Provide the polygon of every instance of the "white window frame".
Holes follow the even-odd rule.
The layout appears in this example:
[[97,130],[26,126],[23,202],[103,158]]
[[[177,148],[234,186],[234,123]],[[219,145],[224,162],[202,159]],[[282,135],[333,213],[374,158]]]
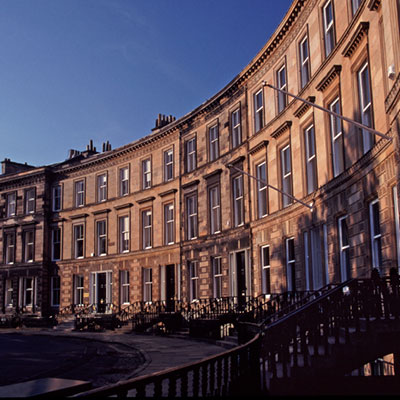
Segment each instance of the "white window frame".
[[24,262],[28,262],[30,263],[34,261],[34,257],[35,237],[35,231],[30,229],[31,230],[24,230],[23,233],[24,256]]
[[308,35],[306,34],[300,42],[299,45],[300,66],[301,88],[304,88],[309,81],[310,79],[310,67],[309,52]]
[[292,169],[291,152],[291,148],[290,144],[289,144],[282,148],[280,152],[281,156],[281,166],[282,186],[282,190],[285,194],[282,194],[282,203],[283,207],[287,207],[293,203],[292,197],[286,196],[286,194],[292,196],[293,191],[292,186]]
[[51,306],[54,307],[58,307],[60,304],[60,296],[61,292],[60,287],[60,276],[52,276],[51,279]]
[[241,119],[240,108],[237,108],[237,109],[233,111],[231,115],[232,133],[232,148],[236,148],[237,147],[242,143],[241,132]]
[[[361,119],[362,124],[368,127],[373,127],[372,103],[371,90],[370,80],[369,65],[368,61],[365,61],[357,73],[358,86],[359,90],[359,100]],[[375,138],[373,134],[365,129],[362,129],[363,155],[367,152],[374,146]]]
[[[84,258],[85,250],[85,242],[84,235],[85,237],[84,230],[84,224],[77,224],[73,226],[74,242],[74,257],[75,259],[79,259]],[[78,250],[81,245],[82,247],[82,255],[78,255]]]
[[36,191],[35,188],[30,188],[25,191],[25,213],[27,214],[31,214],[35,212]]
[[130,282],[129,271],[127,270],[121,270],[120,273],[120,303],[123,304],[130,304]]
[[[382,266],[382,236],[380,226],[380,220],[379,199],[375,199],[369,203],[370,228],[371,236],[372,267],[377,268],[380,273]],[[376,215],[376,210],[375,206],[377,204],[378,208],[378,212]]]
[[173,156],[174,158],[173,148],[167,149],[169,150],[164,151],[164,181],[166,182],[172,180],[174,177],[174,172],[173,167],[174,165],[173,160],[174,162]]
[[238,175],[232,179],[232,183],[233,205],[233,218],[235,227],[242,226],[244,223],[244,200],[243,179],[243,175]]
[[[269,245],[265,245],[260,247],[261,274],[262,292],[262,293],[266,295],[272,294],[271,293],[271,282],[270,255],[270,247]],[[267,253],[268,257],[267,258],[265,253]]]
[[257,187],[257,196],[258,218],[262,218],[268,215],[268,210],[267,187],[266,164],[266,162],[264,161],[256,165]]
[[105,172],[104,174],[98,175],[97,178],[97,201],[99,202],[103,202],[107,200],[107,175]]
[[190,172],[196,169],[197,165],[197,148],[196,150],[197,145],[196,141],[196,137],[192,137],[194,138],[189,139],[185,142],[186,150],[186,172]]
[[75,206],[78,207],[83,207],[85,203],[85,182],[84,180],[80,180],[75,182]]
[[212,161],[216,160],[219,156],[219,135],[218,124],[215,124],[209,128],[209,160]]
[[[339,218],[338,221],[339,243],[339,259],[340,265],[341,281],[343,282],[350,279],[351,275],[349,259],[350,246],[350,242],[348,234],[348,226],[347,222],[348,214]],[[345,233],[343,227],[345,223],[346,231]]]
[[74,275],[74,305],[79,306],[83,306],[84,304],[84,276],[82,275]]
[[[333,175],[336,177],[344,171],[344,155],[343,140],[344,140],[342,123],[340,118],[330,115],[330,126],[332,149]],[[329,110],[338,114],[341,114],[340,99],[341,98],[337,97],[329,104]]]
[[198,218],[197,212],[198,214],[197,194],[195,192],[194,194],[188,195],[186,198],[186,202],[187,224],[187,239],[189,240],[196,239],[198,234],[198,227],[197,222],[198,224],[197,216]]
[[173,203],[169,203],[164,205],[164,243],[165,245],[169,245],[174,244],[175,240],[174,239],[174,205]]
[[130,229],[129,216],[125,215],[126,216],[121,216],[118,218],[119,228],[119,252],[121,253],[125,253],[129,252],[130,242]]
[[152,288],[153,284],[152,277],[152,268],[143,268],[143,301],[147,303],[151,303],[152,301]]
[[[286,65],[287,64],[283,64],[276,72],[276,78],[277,86],[280,90],[285,91],[287,91]],[[287,99],[287,95],[281,92],[277,92],[277,98],[278,114],[282,112],[286,107],[288,102]]]
[[125,196],[129,194],[129,167],[124,167],[119,169],[119,179],[120,183],[119,187],[120,193],[119,193],[121,197]]
[[254,129],[255,133],[256,133],[262,129],[264,125],[264,102],[263,89],[260,89],[255,93],[253,98],[254,104]]
[[152,159],[148,158],[144,160],[142,160],[142,189],[147,189],[151,187],[151,160]]
[[200,296],[199,295],[199,279],[198,262],[196,261],[189,261],[188,265],[189,273],[189,280],[190,288],[189,292],[190,296],[190,300],[191,302],[198,301]]
[[142,213],[142,247],[143,249],[147,249],[152,248],[152,210],[143,210]]
[[[5,263],[8,264],[14,264],[15,262],[15,257],[16,233],[14,232],[6,232],[4,236],[5,240]],[[12,241],[10,241],[10,238],[12,238]]]
[[314,124],[309,125],[304,131],[305,151],[306,166],[307,188],[307,194],[314,192],[317,188],[317,171],[316,152],[315,133]]
[[209,199],[210,221],[210,233],[212,234],[221,233],[221,215],[220,194],[220,190],[219,185],[214,185],[209,188]]
[[[328,0],[325,4],[323,8],[323,25],[324,31],[325,53],[325,57],[329,56],[333,50],[335,46],[335,42],[334,19],[334,14],[332,1]],[[329,7],[331,12],[331,18],[329,21],[328,11]]]
[[[24,307],[33,307],[35,304],[35,286],[36,281],[35,277],[24,277],[22,278],[23,282],[23,303],[22,303]],[[31,302],[28,302],[28,293],[31,298]],[[31,283],[28,287],[28,282]]]
[[352,6],[352,12],[353,16],[355,15],[357,11],[361,4],[362,0],[351,0]]
[[5,284],[5,307],[8,308],[13,307],[14,303],[13,296],[13,280],[11,279],[6,279]]
[[212,263],[213,285],[213,298],[221,298],[222,296],[222,276],[223,276],[221,260],[223,259],[219,256],[216,256],[211,258]]
[[52,187],[52,211],[56,212],[61,210],[62,206],[62,189],[61,185],[56,185]]
[[101,220],[97,220],[96,223],[96,235],[97,241],[96,239],[97,249],[96,247],[97,256],[105,256],[107,253],[107,224],[105,219]]
[[11,193],[7,194],[7,217],[12,217],[16,215],[16,192]]

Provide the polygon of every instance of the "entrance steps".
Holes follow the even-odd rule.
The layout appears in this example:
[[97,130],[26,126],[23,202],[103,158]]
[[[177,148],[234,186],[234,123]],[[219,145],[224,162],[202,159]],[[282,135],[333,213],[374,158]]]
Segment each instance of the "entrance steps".
[[75,329],[75,316],[73,315],[69,316],[66,316],[62,318],[59,322],[53,329],[57,331],[67,332],[72,331]]

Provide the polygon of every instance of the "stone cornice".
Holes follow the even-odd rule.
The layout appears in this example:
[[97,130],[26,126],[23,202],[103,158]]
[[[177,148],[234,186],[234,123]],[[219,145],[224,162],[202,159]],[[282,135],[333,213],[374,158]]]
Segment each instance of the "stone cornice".
[[22,226],[36,225],[40,223],[40,222],[36,220],[32,220],[30,221],[24,221],[19,224]]
[[283,133],[284,132],[290,128],[292,124],[292,121],[288,120],[289,121],[286,121],[281,125],[273,132],[271,133],[271,137],[275,139],[282,135]]
[[164,197],[170,194],[176,193],[179,190],[175,188],[173,188],[164,192],[162,192],[158,194],[160,197]]
[[200,181],[197,179],[195,180],[182,185],[182,187],[181,185],[182,189],[186,189],[192,186],[197,185],[198,185]]
[[[305,114],[306,111],[311,107],[310,105],[306,103],[302,103],[298,109],[294,111],[294,116],[298,118]],[[308,96],[306,100],[312,103],[315,103],[315,96]]]
[[83,214],[78,214],[69,216],[70,219],[73,220],[81,218],[85,218],[89,216],[89,214],[85,213],[81,213]]
[[368,34],[369,24],[368,22],[360,22],[355,32],[351,38],[350,39],[347,45],[345,46],[343,52],[342,50],[342,55],[345,57],[350,57],[354,52],[363,37],[363,36]]
[[326,89],[336,76],[340,76],[339,75],[341,71],[342,67],[341,65],[333,65],[333,67],[329,70],[327,74],[320,82],[316,87],[317,90],[322,92]]
[[16,230],[14,229],[18,228],[19,225],[14,223],[15,224],[3,225],[2,228],[4,230]]
[[115,210],[118,210],[130,207],[134,206],[133,205],[133,203],[127,203],[123,204],[115,206],[114,207]]
[[0,188],[4,187],[5,188],[16,188],[24,186],[28,187],[29,185],[33,185],[45,181],[47,170],[47,168],[38,167],[38,169],[36,170],[19,172],[14,174],[0,175]]
[[146,202],[152,201],[156,198],[154,196],[151,196],[141,199],[135,201],[139,204],[147,203]]
[[97,215],[105,213],[109,213],[111,211],[108,207],[107,209],[105,209],[94,211],[93,210],[92,215]]
[[204,175],[203,178],[206,179],[206,180],[222,173],[222,169],[220,168],[221,169],[217,169],[208,174]]
[[253,155],[260,151],[268,146],[269,142],[268,140],[264,140],[255,146],[251,149],[249,150],[249,154]]

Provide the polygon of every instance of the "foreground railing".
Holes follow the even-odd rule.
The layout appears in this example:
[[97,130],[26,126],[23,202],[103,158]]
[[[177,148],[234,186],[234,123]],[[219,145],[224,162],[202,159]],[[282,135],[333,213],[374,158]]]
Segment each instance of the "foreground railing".
[[315,356],[329,356],[333,345],[351,345],[351,335],[370,331],[372,324],[381,321],[389,322],[398,319],[400,314],[399,282],[388,278],[382,278],[375,281],[370,279],[348,281],[325,293],[302,306],[295,311],[271,323],[264,328],[262,334],[262,362],[263,390],[267,389],[270,381],[274,379],[291,377],[300,368],[314,367],[314,373],[318,374],[329,369],[334,370],[336,374],[344,374],[350,372],[355,366],[351,363],[359,361],[350,359],[339,369],[334,365],[315,365]]
[[188,397],[227,396],[244,394],[248,395],[257,394],[260,378],[257,374],[259,362],[259,337],[258,335],[248,343],[218,355],[207,358],[197,362],[188,364],[149,375],[119,382],[115,384],[96,389],[78,395],[75,397],[87,397],[91,398],[115,395],[119,397]]
[[[331,287],[327,287],[307,299],[307,303],[303,298],[296,303],[279,311],[280,316],[269,315],[269,323],[261,323],[261,332],[257,334],[248,342],[224,353],[190,364],[96,389],[80,394],[79,397],[89,397],[117,395],[121,397],[142,397],[179,396],[183,397],[245,395],[255,395],[268,392],[272,382],[277,379],[293,377],[298,368],[314,367],[312,376],[322,375],[327,368],[336,368],[336,365],[314,364],[316,355],[328,355],[332,344],[349,344],[351,335],[355,332],[368,332],[374,321],[395,321],[400,318],[400,290],[398,277],[392,275],[391,278],[356,280],[356,279]],[[334,372],[344,375],[354,369],[349,358],[345,367]],[[254,327],[255,323],[248,325]]]

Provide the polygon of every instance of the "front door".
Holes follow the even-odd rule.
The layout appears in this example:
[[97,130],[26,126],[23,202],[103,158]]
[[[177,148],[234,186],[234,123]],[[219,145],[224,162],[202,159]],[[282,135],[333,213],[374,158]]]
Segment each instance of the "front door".
[[245,255],[245,251],[241,251],[236,253],[236,259],[237,281],[237,291],[239,307],[241,308],[245,304],[246,300],[247,287],[246,286],[246,270]]
[[174,311],[175,289],[175,265],[171,264],[173,265],[167,265],[166,268],[166,310],[169,311]]
[[251,278],[250,273],[250,269],[247,250],[243,250],[239,251],[230,253],[230,273],[229,271],[230,279],[230,296],[234,298],[240,308],[244,306],[246,302],[246,296],[250,296]]
[[103,313],[106,311],[107,303],[107,281],[106,274],[105,272],[103,273],[98,273],[97,276],[97,297],[96,301],[97,305],[97,310],[99,313]]

